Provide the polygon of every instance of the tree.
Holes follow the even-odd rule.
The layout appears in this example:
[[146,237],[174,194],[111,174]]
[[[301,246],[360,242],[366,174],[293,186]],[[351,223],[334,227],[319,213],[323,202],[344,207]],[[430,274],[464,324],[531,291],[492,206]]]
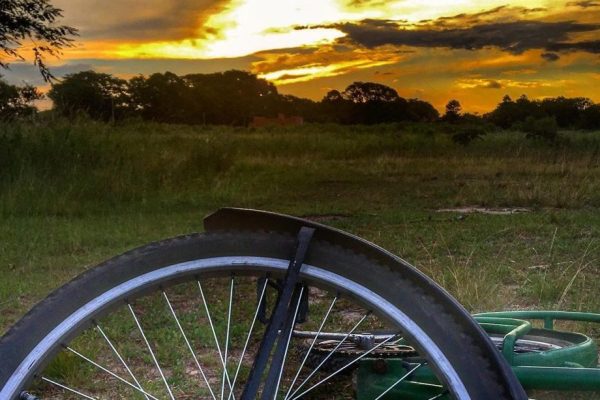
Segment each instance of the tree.
[[461,114],[462,108],[460,102],[454,99],[448,102],[445,108],[446,112],[442,118],[445,121],[453,123],[459,121],[461,117],[460,112]]
[[152,120],[159,122],[178,123],[194,123],[189,118],[189,110],[193,107],[193,103],[186,101],[190,98],[189,93],[189,88],[184,80],[180,77],[170,72],[163,73],[156,73],[147,78],[140,76],[132,78],[129,82],[129,91],[131,95],[132,109],[140,113],[145,119]]
[[42,98],[42,96],[35,87],[27,85],[22,87],[11,85],[0,78],[0,120],[5,121],[33,115],[36,111],[36,110],[32,103]]
[[33,62],[39,69],[44,79],[49,82],[53,77],[45,62],[46,56],[58,56],[62,48],[72,45],[72,36],[77,35],[77,30],[71,27],[56,24],[62,16],[62,10],[54,7],[46,0],[0,0],[0,53],[4,53],[4,57],[0,59],[0,67],[7,68],[8,64],[7,57],[22,61],[26,60],[22,48],[24,40],[30,40],[33,45],[32,51]]
[[555,117],[558,126],[565,128],[568,127],[574,127],[579,122],[584,111],[592,106],[593,102],[587,98],[566,98],[562,96],[554,98],[547,98],[542,100],[539,105],[542,111],[547,115]]
[[409,99],[407,105],[408,119],[412,121],[419,122],[431,122],[436,121],[439,117],[439,112],[428,102],[417,99]]
[[585,109],[581,113],[580,120],[577,127],[584,129],[600,129],[600,104],[595,104]]
[[70,118],[82,113],[88,114],[92,118],[108,121],[122,118],[130,107],[128,89],[126,81],[107,74],[90,71],[85,71],[68,75],[60,83],[55,83],[47,95],[54,102],[54,109],[63,115]]
[[347,114],[345,120],[352,124],[371,124],[393,122],[406,118],[406,100],[400,97],[396,91],[392,88],[382,84],[371,82],[354,82],[345,89],[341,94],[342,98],[349,102],[351,106],[347,108]]
[[548,131],[552,132],[553,129],[551,120],[544,120],[546,117],[551,117],[558,127],[565,128],[578,128],[593,129],[599,125],[593,121],[597,120],[595,104],[590,99],[581,97],[575,98],[566,98],[561,96],[554,98],[546,98],[542,100],[531,100],[526,96],[522,94],[516,101],[512,101],[509,96],[505,96],[495,109],[485,116],[489,121],[503,128],[509,128],[514,126],[521,129],[524,125],[531,126],[535,125],[531,121],[543,120]]
[[342,94],[343,98],[354,103],[383,102],[390,102],[397,101],[399,98],[398,93],[392,88],[385,85],[371,82],[355,82],[346,88]]

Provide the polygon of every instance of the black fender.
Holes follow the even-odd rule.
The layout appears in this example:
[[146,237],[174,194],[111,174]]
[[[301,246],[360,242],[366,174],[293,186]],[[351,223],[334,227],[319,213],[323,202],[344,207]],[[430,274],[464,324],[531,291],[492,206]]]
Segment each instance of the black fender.
[[527,400],[528,397],[509,365],[485,332],[462,305],[445,290],[430,278],[406,261],[377,245],[359,237],[338,229],[308,220],[283,214],[251,209],[235,208],[222,208],[204,218],[204,226],[206,231],[224,231],[228,230],[247,231],[270,231],[287,233],[296,235],[303,226],[310,227],[315,229],[313,238],[331,243],[364,255],[392,268],[400,270],[403,274],[412,275],[412,280],[433,296],[445,307],[445,311],[452,315],[458,323],[478,341],[477,345],[489,354],[489,357],[500,376],[505,378],[505,387],[510,389],[512,397],[516,400]]

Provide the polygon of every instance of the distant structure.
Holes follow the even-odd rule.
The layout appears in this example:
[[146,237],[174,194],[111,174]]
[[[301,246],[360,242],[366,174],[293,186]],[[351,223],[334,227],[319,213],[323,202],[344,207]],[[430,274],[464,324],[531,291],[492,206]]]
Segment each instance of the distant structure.
[[254,128],[269,126],[294,126],[303,125],[304,121],[302,116],[290,116],[288,117],[281,113],[279,113],[277,117],[273,118],[257,116],[253,117],[249,125],[251,127],[256,127]]

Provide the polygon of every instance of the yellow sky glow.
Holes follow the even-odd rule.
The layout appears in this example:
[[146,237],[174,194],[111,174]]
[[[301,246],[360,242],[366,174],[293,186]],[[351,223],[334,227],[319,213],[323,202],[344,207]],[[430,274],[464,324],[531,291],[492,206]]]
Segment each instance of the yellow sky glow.
[[[600,25],[600,7],[585,7],[572,0],[346,0],[176,0],[55,0],[65,11],[66,23],[80,29],[81,36],[57,63],[105,72],[126,78],[138,74],[171,71],[181,75],[232,69],[245,69],[278,85],[282,92],[319,99],[332,87],[341,90],[354,81],[376,81],[390,86],[406,97],[417,97],[431,102],[440,110],[450,98],[459,98],[465,109],[483,112],[490,109],[507,93],[513,97],[526,94],[532,98],[563,95],[584,96],[600,102],[598,91],[590,83],[598,80],[600,57],[591,51],[559,51],[543,56],[547,47],[534,45],[513,51],[493,44],[468,49],[460,46],[434,45],[397,46],[390,41],[378,46],[344,37],[349,30],[335,24],[356,23],[369,19],[407,24],[401,29],[443,30],[448,29],[469,29],[478,25],[519,21],[558,22]],[[600,39],[600,30],[573,30],[566,41],[594,41]],[[106,5],[97,15],[90,16],[90,3]],[[125,15],[116,15],[124,5],[131,11]]]
[[[340,0],[233,0],[223,9],[208,18],[203,26],[198,28],[198,37],[184,40],[167,42],[161,41],[145,43],[119,45],[112,53],[118,57],[173,58],[228,58],[246,56],[260,51],[327,44],[345,35],[338,30],[321,28],[306,30],[293,30],[294,26],[315,26],[340,22],[358,21],[369,18],[381,18],[414,22],[462,13],[476,12],[506,4],[506,0],[490,0],[484,5],[478,0],[428,0],[426,6],[419,0],[388,1],[384,4],[378,3],[377,7],[345,7]],[[530,0],[514,2],[528,7],[541,7],[549,2],[542,0]]]

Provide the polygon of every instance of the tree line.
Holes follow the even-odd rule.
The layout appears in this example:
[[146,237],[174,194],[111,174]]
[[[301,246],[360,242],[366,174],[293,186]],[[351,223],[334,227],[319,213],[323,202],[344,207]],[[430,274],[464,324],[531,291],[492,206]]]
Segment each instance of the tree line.
[[[84,114],[96,120],[113,121],[136,117],[162,123],[247,125],[254,116],[273,117],[279,114],[302,116],[305,121],[346,124],[372,124],[408,121],[419,122],[440,121],[455,125],[492,124],[502,128],[524,128],[534,132],[538,126],[550,131],[559,128],[584,129],[600,129],[600,105],[586,98],[571,98],[559,97],[533,101],[522,95],[516,101],[506,95],[493,111],[483,115],[463,113],[458,100],[449,101],[442,116],[428,101],[401,98],[393,88],[374,82],[354,82],[342,91],[331,90],[319,102],[279,93],[274,84],[245,71],[232,70],[218,73],[178,75],[168,72],[136,77],[126,80],[108,74],[88,71],[68,75],[59,82],[55,82],[47,96],[53,101],[53,112],[69,118]],[[7,119],[34,113],[31,102],[40,98],[40,94],[31,86],[18,87],[0,82],[0,118]]]
[[403,99],[394,89],[376,83],[357,82],[349,86],[343,92],[331,91],[319,102],[290,95],[280,94],[274,84],[245,71],[233,70],[225,72],[179,76],[169,72],[135,77],[128,81],[106,74],[89,71],[73,74],[54,84],[47,96],[53,101],[54,110],[69,118],[84,112],[94,119],[109,120],[138,116],[148,120],[169,123],[247,125],[254,116],[274,117],[280,114],[302,116],[306,121],[351,124],[368,124],[403,121],[434,121],[440,116],[431,104],[415,99]]

